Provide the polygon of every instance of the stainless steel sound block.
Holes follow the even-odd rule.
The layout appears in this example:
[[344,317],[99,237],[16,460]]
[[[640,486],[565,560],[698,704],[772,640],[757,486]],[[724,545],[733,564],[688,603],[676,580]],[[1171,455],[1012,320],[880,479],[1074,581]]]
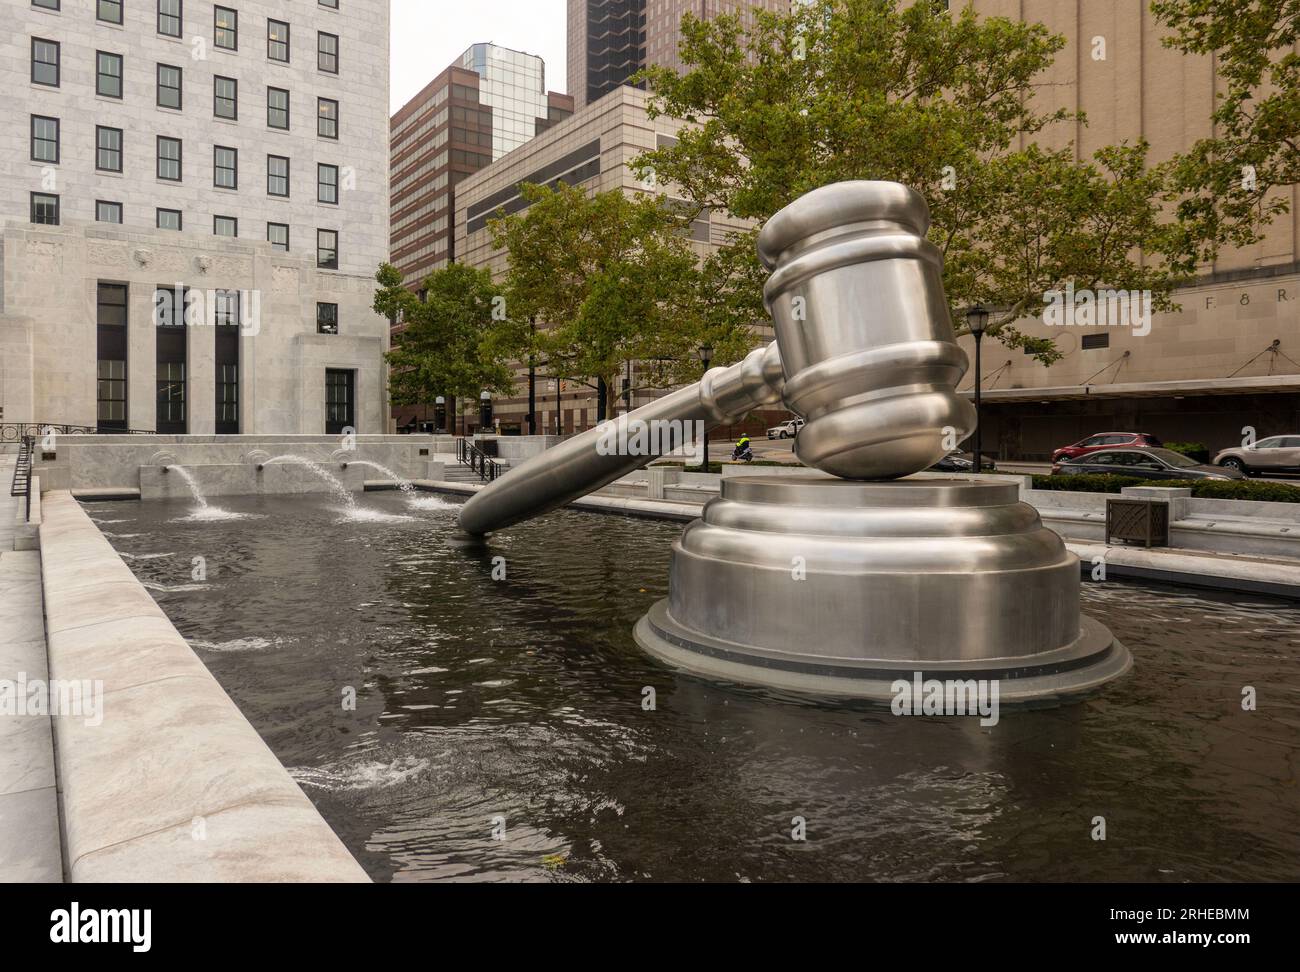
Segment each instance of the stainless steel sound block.
[[982,478],[916,479],[875,482],[846,481],[812,471],[805,475],[724,478],[721,493],[673,545],[669,597],[657,603],[638,623],[633,634],[643,649],[673,666],[708,677],[816,695],[889,701],[897,679],[997,679],[1001,702],[1053,701],[1089,691],[1129,670],[1131,654],[1101,623],[1080,614],[1080,564],[1057,534],[1043,526],[1035,508],[1019,501],[1016,484]]

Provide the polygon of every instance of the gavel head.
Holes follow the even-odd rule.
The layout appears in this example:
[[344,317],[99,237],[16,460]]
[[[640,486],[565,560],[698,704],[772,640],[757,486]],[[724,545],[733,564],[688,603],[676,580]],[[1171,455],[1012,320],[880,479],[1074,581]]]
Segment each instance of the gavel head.
[[969,362],[957,344],[942,283],[942,254],[925,237],[929,224],[929,210],[922,195],[896,182],[856,181],[835,184],[808,193],[773,216],[758,237],[758,256],[772,272],[763,296],[773,318],[785,379],[784,401],[807,422],[795,442],[800,461],[836,476],[851,479],[893,479],[928,468],[974,430],[975,410],[954,391]]

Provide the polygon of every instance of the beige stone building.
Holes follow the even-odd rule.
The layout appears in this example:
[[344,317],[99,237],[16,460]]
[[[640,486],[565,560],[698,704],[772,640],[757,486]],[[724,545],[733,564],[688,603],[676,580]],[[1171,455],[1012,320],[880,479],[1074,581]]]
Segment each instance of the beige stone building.
[[[1041,318],[1020,322],[1026,333],[1054,338],[1065,357],[1050,367],[986,339],[984,349],[984,448],[1005,458],[1047,458],[1052,449],[1099,431],[1146,431],[1169,441],[1197,441],[1215,449],[1239,443],[1247,425],[1261,437],[1300,430],[1300,189],[1287,190],[1292,212],[1274,223],[1261,243],[1249,249],[1226,251],[1177,297],[1181,312],[1154,315],[1148,333],[1140,326],[1048,327]],[[1056,149],[1072,142],[1085,158],[1104,145],[1146,137],[1156,160],[1166,159],[1210,134],[1216,82],[1210,59],[1189,57],[1161,45],[1162,29],[1143,2],[1132,0],[973,0],[977,13],[1040,21],[1068,40],[1040,90],[1043,107],[1086,111],[1089,124],[1061,126],[1042,142]]]
[[0,75],[10,100],[0,130],[0,420],[180,434],[332,433],[349,426],[367,434],[386,431],[383,351],[388,347],[388,321],[373,312],[374,271],[387,254],[388,3],[374,0],[285,5],[264,0],[162,0],[150,4],[40,0],[7,5],[9,31],[0,39]]

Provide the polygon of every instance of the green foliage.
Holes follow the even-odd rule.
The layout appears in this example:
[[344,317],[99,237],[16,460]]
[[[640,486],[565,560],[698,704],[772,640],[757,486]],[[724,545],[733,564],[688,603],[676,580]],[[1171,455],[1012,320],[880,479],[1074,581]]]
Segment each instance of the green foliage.
[[[1163,43],[1188,54],[1212,55],[1223,86],[1213,116],[1214,136],[1199,141],[1176,165],[1175,186],[1183,195],[1178,212],[1192,239],[1246,245],[1259,239],[1259,227],[1288,210],[1287,198],[1276,190],[1300,183],[1300,56],[1295,50],[1300,37],[1300,0],[1156,0],[1150,5],[1158,20],[1172,31]],[[1212,249],[1202,246],[1202,260],[1212,258]]]
[[1099,493],[1120,493],[1123,488],[1138,486],[1151,485],[1152,481],[1136,477],[1107,474],[1073,474],[1069,475],[1033,475],[1033,488],[1041,490]]
[[1300,503],[1300,486],[1290,484],[1247,480],[1152,480],[1105,474],[1076,474],[1059,476],[1039,475],[1033,476],[1033,488],[1043,490],[1100,493],[1120,493],[1123,488],[1138,486],[1190,489],[1195,498],[1243,500],[1271,502]]
[[[1040,24],[977,16],[968,5],[954,14],[907,0],[814,0],[785,14],[761,13],[748,36],[735,16],[683,20],[685,75],[657,67],[643,73],[652,91],[651,112],[689,120],[676,144],[642,154],[633,168],[676,186],[693,202],[761,222],[812,188],[850,179],[894,180],[916,188],[928,199],[933,221],[930,238],[946,256],[945,286],[954,310],[978,302],[1000,309],[989,330],[1008,345],[1027,348],[1048,364],[1059,357],[1051,341],[1016,330],[1013,321],[1042,311],[1045,292],[1065,288],[1151,290],[1155,311],[1174,309],[1172,290],[1187,277],[1197,245],[1188,229],[1162,216],[1170,169],[1148,164],[1146,142],[1107,147],[1078,162],[1071,147],[1049,152],[1034,139],[1058,124],[1086,121],[1072,112],[1036,108],[1043,76],[1066,41]],[[751,238],[741,244],[746,259],[754,261]]]
[[554,188],[524,186],[523,193],[530,205],[525,211],[490,222],[495,246],[506,248],[509,258],[507,288],[512,316],[523,321],[534,317],[539,325],[531,348],[551,377],[604,379],[608,389],[610,410],[627,361],[651,363],[663,385],[698,379],[701,368],[695,350],[706,341],[712,344],[717,362],[739,359],[752,343],[726,312],[728,287],[727,257],[720,255],[701,263],[685,234],[693,214],[654,195],[629,196],[618,189],[589,196],[584,190],[561,184]]
[[394,346],[385,356],[390,366],[390,396],[395,405],[427,403],[439,395],[477,399],[482,389],[509,395],[515,386],[510,362],[520,354],[527,336],[517,323],[503,317],[504,298],[488,272],[456,263],[433,272],[424,282],[425,300],[403,287],[401,274],[394,266],[383,264],[375,276],[380,285],[374,300],[374,311],[404,323],[404,330],[394,338]]

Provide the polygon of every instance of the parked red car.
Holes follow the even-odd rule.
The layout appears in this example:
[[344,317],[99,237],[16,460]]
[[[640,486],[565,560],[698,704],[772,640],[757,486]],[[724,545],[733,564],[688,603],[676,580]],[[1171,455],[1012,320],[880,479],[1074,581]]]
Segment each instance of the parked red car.
[[1127,447],[1147,447],[1160,448],[1164,445],[1156,436],[1146,433],[1118,432],[1107,432],[1092,435],[1074,444],[1055,450],[1052,457],[1053,463],[1074,459],[1101,449]]

